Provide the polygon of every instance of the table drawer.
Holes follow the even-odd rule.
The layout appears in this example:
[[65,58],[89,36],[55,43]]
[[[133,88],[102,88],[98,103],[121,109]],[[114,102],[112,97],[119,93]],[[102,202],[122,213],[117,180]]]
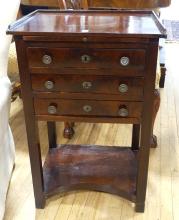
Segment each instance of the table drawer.
[[118,117],[141,118],[142,108],[142,102],[133,102],[111,101],[105,101],[83,100],[75,100],[53,99],[43,99],[35,98],[34,101],[35,111],[36,115],[59,115],[80,116],[102,116],[111,117],[109,116]]
[[114,94],[119,96],[119,98],[129,100],[143,100],[143,78],[122,78],[111,76],[100,76],[66,75],[53,75],[55,74],[48,75],[38,74],[40,75],[33,74],[35,75],[31,75],[32,85],[32,90],[39,92],[54,92],[77,93],[84,93],[107,94]]
[[29,47],[27,50],[27,54],[29,63],[29,67],[31,72],[39,72],[39,67],[40,70],[44,69],[51,74],[53,68],[60,71],[64,68],[71,68],[92,69],[100,69],[98,68],[106,69],[104,68],[110,69],[110,73],[114,69],[121,70],[132,69],[143,70],[145,66],[145,55],[146,53],[144,49],[105,49],[77,48],[49,48]]

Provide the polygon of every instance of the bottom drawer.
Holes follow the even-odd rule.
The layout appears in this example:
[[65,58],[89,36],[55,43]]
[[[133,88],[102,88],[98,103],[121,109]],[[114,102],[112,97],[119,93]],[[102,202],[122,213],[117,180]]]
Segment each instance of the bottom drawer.
[[142,109],[142,102],[134,102],[112,101],[105,101],[83,100],[76,100],[54,99],[43,99],[35,98],[34,100],[35,110],[35,114],[38,115],[45,115],[78,116],[91,116],[122,117],[135,118],[139,118],[141,117]]

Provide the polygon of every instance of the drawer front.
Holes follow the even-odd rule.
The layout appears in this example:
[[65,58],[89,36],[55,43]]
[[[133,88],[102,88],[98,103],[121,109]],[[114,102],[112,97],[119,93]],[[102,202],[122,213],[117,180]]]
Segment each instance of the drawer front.
[[114,69],[118,71],[123,70],[143,70],[145,66],[145,49],[93,49],[89,48],[87,49],[83,48],[79,49],[71,48],[37,48],[32,47],[27,49],[27,53],[28,57],[30,72],[38,72],[44,69],[51,74],[53,68],[60,71],[66,68],[94,69],[106,69],[104,68],[110,69],[110,72],[113,72]]
[[36,115],[51,115],[84,116],[101,116],[112,117],[133,118],[141,118],[142,108],[142,102],[131,102],[109,101],[104,101],[82,100],[75,100],[45,99],[41,99],[35,98],[34,101],[35,111]]
[[32,85],[32,90],[39,92],[45,92],[80,93],[84,93],[107,94],[113,94],[118,95],[120,99],[127,100],[136,100],[138,101],[143,100],[143,78],[124,78],[105,76],[100,76],[66,75],[53,75],[55,74],[48,75],[38,74],[40,75],[33,74],[35,75],[31,75]]

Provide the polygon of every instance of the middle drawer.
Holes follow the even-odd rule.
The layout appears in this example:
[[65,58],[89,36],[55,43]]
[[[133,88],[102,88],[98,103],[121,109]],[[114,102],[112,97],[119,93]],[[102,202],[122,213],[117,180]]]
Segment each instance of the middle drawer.
[[48,75],[40,74],[36,75],[31,75],[32,85],[32,89],[37,92],[42,92],[75,93],[86,93],[103,94],[118,95],[119,98],[125,100],[130,100],[143,101],[143,86],[144,80],[142,77],[134,78],[123,78],[112,76],[98,76],[90,75],[86,76],[78,75],[53,75],[55,74]]

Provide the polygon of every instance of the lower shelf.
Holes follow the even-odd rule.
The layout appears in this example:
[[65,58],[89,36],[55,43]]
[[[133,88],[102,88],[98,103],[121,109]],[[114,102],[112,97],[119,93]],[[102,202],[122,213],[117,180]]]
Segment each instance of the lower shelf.
[[80,189],[84,189],[101,191],[119,195],[131,201],[135,202],[136,194],[136,187],[137,165],[137,155],[130,148],[126,147],[119,147],[79,145],[61,145],[56,148],[51,148],[46,158],[43,168],[44,184],[44,188],[46,196],[49,196],[55,193],[64,191]]

